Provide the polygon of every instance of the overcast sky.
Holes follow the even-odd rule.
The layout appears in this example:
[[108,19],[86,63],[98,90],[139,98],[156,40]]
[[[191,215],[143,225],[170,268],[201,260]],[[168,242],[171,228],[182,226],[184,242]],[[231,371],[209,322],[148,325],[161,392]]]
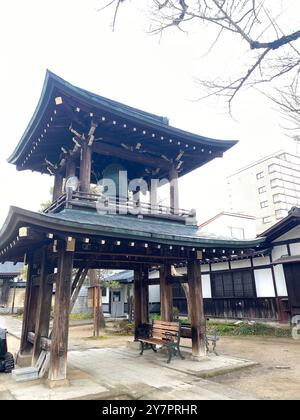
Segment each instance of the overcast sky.
[[47,68],[74,84],[99,94],[154,113],[169,117],[170,124],[199,134],[221,139],[236,139],[241,142],[223,157],[183,178],[180,205],[184,208],[197,207],[200,222],[226,207],[226,176],[240,167],[264,155],[280,149],[287,141],[279,125],[279,119],[271,104],[257,92],[251,91],[239,96],[234,105],[235,120],[231,119],[221,106],[211,102],[194,101],[200,96],[195,77],[205,77],[217,69],[227,69],[239,65],[239,59],[245,54],[245,47],[240,40],[228,39],[218,46],[208,58],[203,59],[211,38],[209,30],[199,33],[195,27],[189,35],[174,31],[164,35],[162,39],[147,35],[145,22],[136,18],[132,8],[124,8],[115,32],[111,31],[108,13],[96,12],[104,1],[54,0],[12,0],[1,3],[0,27],[1,45],[0,89],[1,95],[0,107],[1,129],[0,166],[1,190],[0,225],[4,221],[10,205],[14,205],[37,211],[41,203],[49,198],[49,189],[53,180],[49,176],[24,172],[17,172],[14,166],[8,164],[6,160],[14,150],[30,119],[37,103]]

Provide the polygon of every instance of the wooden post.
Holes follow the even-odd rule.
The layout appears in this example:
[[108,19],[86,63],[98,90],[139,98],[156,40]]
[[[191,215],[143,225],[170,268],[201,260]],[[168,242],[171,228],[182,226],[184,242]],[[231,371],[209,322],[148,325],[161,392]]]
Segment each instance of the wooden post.
[[6,307],[8,303],[9,294],[10,288],[10,278],[9,280],[5,279],[3,279],[2,290],[0,297],[0,304]]
[[72,283],[72,275],[74,252],[69,252],[62,249],[59,253],[58,269],[56,285],[55,305],[51,347],[50,365],[49,374],[49,382],[50,386],[63,385],[67,383],[67,361],[68,343],[69,321],[69,314]]
[[93,334],[95,337],[99,337],[100,335],[100,287],[99,285],[95,285],[93,289],[93,297],[94,303],[93,301],[94,315],[94,330]]
[[91,171],[92,155],[92,148],[88,145],[86,141],[85,141],[82,146],[81,152],[80,171],[80,190],[83,192],[90,192]]
[[178,214],[179,210],[179,194],[178,177],[178,173],[174,167],[169,173],[170,191],[170,202],[171,212],[174,214]]
[[45,246],[42,251],[40,281],[39,291],[36,312],[35,344],[34,342],[32,361],[32,365],[35,365],[39,357],[41,350],[41,338],[44,337],[48,338],[50,321],[51,309],[53,286],[52,282],[47,282],[47,277],[50,273],[47,256],[48,254],[48,248]]
[[141,290],[141,323],[144,324],[149,323],[149,297],[148,276],[148,270],[144,270],[142,279]]
[[65,177],[67,181],[69,177],[75,177],[76,175],[76,165],[75,160],[69,158],[66,165],[66,173]]
[[193,358],[197,359],[205,357],[207,353],[206,348],[206,328],[204,312],[203,296],[202,291],[201,273],[200,264],[199,260],[188,261],[188,281],[190,293],[190,314],[191,320],[192,342],[192,354]]
[[26,355],[30,353],[32,349],[32,344],[28,340],[28,332],[35,332],[35,322],[36,324],[35,310],[37,306],[38,288],[34,286],[33,282],[34,266],[34,257],[32,254],[27,256],[27,265],[28,263],[27,275],[26,288],[24,306],[23,321],[21,338],[20,349],[20,355]]
[[170,264],[160,268],[160,291],[161,313],[161,317],[162,321],[172,321],[173,317],[173,296],[172,285],[167,283],[167,277],[171,275],[171,268]]
[[153,179],[151,180],[150,189],[150,200],[151,214],[157,214],[158,212],[158,181],[157,179]]
[[135,341],[137,338],[137,329],[142,323],[141,301],[141,297],[142,279],[142,271],[140,270],[135,270],[134,273],[134,311],[135,331]]
[[60,173],[56,173],[58,174],[55,174],[53,192],[53,201],[57,200],[62,194],[63,184],[63,177]]

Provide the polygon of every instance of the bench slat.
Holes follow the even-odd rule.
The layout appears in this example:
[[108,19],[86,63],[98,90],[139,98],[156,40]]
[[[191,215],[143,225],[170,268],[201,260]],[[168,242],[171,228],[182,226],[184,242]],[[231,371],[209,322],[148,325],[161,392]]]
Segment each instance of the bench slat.
[[154,325],[153,326],[153,330],[166,331],[168,331],[179,332],[180,328],[178,327],[169,327],[158,325],[160,326]]
[[161,325],[170,327],[175,326],[178,328],[179,328],[180,324],[179,322],[171,322],[156,320],[154,320],[153,323],[153,325]]

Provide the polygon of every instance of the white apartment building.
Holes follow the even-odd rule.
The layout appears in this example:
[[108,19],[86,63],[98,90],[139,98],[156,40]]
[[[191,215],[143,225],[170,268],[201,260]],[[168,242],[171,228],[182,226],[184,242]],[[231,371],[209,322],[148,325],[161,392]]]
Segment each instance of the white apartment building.
[[294,206],[300,206],[300,155],[286,150],[282,150],[271,155],[261,159],[241,169],[227,178],[228,198],[228,208],[231,212],[254,215],[256,219],[256,223],[257,233],[261,233],[280,220],[287,216],[289,210]]

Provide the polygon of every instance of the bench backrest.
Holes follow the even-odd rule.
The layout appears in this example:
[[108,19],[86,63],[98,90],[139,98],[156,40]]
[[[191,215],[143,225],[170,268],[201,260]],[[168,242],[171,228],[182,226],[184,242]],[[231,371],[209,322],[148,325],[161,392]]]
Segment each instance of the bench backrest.
[[158,339],[166,341],[166,340],[170,340],[175,342],[179,342],[180,338],[180,322],[170,322],[155,320],[153,320],[152,327],[152,338]]

